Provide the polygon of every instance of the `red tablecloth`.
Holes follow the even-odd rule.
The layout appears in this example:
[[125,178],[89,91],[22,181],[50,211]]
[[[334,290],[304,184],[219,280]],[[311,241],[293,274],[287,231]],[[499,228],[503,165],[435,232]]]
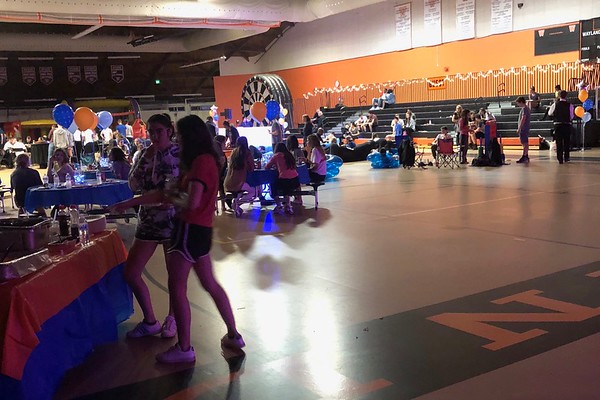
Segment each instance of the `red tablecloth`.
[[109,271],[126,260],[127,254],[124,244],[116,231],[107,231],[94,236],[90,245],[85,247],[78,247],[74,252],[56,259],[54,263],[30,275],[0,285],[0,336],[2,343],[0,350],[0,373],[20,381],[27,359],[39,342],[37,335],[43,323],[63,309],[99,280]]

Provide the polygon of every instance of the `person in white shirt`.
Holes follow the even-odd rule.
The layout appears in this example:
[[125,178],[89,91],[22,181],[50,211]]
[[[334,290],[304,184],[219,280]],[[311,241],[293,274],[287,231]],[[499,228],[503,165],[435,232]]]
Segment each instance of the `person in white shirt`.
[[63,127],[59,125],[53,132],[52,142],[54,145],[54,149],[63,149],[69,157],[73,157],[74,139],[73,134]]
[[102,140],[105,145],[109,144],[111,140],[113,137],[113,132],[111,128],[109,127],[102,129],[101,134]]
[[438,146],[438,142],[441,140],[452,140],[452,136],[449,133],[448,129],[445,125],[441,130],[440,134],[438,134],[434,140],[431,145],[431,150],[433,158],[436,159]]
[[130,121],[126,121],[125,125],[126,129],[126,138],[131,140],[130,141],[130,143],[133,139],[133,129],[129,122]]
[[4,152],[4,156],[2,161],[6,163],[9,168],[14,168],[14,162],[17,156],[25,152],[26,148],[24,144],[19,140],[18,142],[15,137],[11,137],[4,145],[3,148]]
[[80,129],[76,129],[73,133],[74,146],[75,152],[76,157],[78,158],[81,156],[83,148],[82,137],[82,133]]
[[97,140],[97,136],[95,132],[91,129],[88,129],[83,132],[82,131],[82,136],[84,149],[84,153],[87,154],[91,154],[95,153],[95,141]]

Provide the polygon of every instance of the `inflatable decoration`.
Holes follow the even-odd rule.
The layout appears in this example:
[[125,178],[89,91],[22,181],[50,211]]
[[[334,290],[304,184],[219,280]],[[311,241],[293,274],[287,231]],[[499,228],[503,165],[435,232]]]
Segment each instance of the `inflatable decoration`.
[[588,98],[588,94],[587,90],[583,89],[579,91],[578,98],[581,102],[585,102]]
[[281,114],[282,113],[284,117],[287,116],[289,111],[287,110],[289,109],[284,108],[281,110]]
[[593,108],[594,104],[593,100],[588,98],[583,102],[582,106],[586,112]]
[[341,157],[334,155],[328,154],[327,157],[327,164],[331,164],[337,166],[338,168],[342,166],[344,162]]
[[371,167],[375,169],[392,168],[400,168],[400,163],[399,159],[397,155],[393,155],[386,153],[382,157],[382,154],[378,152],[373,152],[367,156],[367,160],[371,162]]
[[583,122],[586,123],[590,121],[591,119],[591,114],[589,112],[585,112],[582,118]]
[[98,119],[98,128],[99,126],[102,130],[103,129],[110,127],[113,121],[113,118],[111,113],[107,111],[101,111],[97,113]]
[[74,118],[74,113],[72,109],[69,105],[65,104],[56,104],[52,112],[53,120],[59,125],[67,129],[72,123]]
[[575,115],[580,118],[582,118],[585,112],[584,108],[581,106],[577,106],[574,111]]
[[267,110],[265,104],[262,102],[257,102],[253,103],[250,109],[250,113],[251,117],[261,124],[264,119],[265,119]]
[[269,100],[266,104],[266,118],[269,120],[273,120],[277,118],[279,116],[280,112],[280,106],[278,102],[274,100]]
[[343,161],[339,156],[331,155],[327,155],[326,166],[327,164],[326,180],[329,180],[334,178],[339,174],[339,170],[342,165],[343,165]]

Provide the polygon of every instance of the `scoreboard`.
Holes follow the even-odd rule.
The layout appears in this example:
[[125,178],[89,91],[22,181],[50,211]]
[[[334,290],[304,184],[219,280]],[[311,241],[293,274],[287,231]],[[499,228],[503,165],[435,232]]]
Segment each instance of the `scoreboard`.
[[580,59],[582,62],[597,61],[600,57],[600,18],[581,21]]

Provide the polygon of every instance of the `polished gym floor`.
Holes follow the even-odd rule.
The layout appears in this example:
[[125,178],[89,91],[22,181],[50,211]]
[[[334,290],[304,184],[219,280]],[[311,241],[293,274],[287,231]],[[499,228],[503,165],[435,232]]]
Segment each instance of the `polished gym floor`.
[[[349,399],[491,400],[520,399],[592,400],[600,398],[600,150],[573,153],[571,163],[561,165],[546,151],[532,151],[530,165],[515,164],[517,152],[507,155],[512,164],[498,168],[422,169],[372,170],[367,162],[344,164],[338,177],[319,190],[319,210],[313,209],[313,197],[306,197],[294,216],[272,214],[271,209],[245,205],[241,219],[226,213],[216,217],[212,256],[217,276],[229,294],[240,329],[247,343],[244,355],[221,351],[219,340],[226,330],[215,307],[192,274],[188,291],[192,306],[192,333],[198,361],[193,365],[160,365],[153,356],[175,342],[157,337],[127,340],[124,333],[142,319],[139,310],[120,328],[120,341],[100,347],[83,364],[68,373],[55,399],[223,399],[276,400]],[[158,250],[148,265],[146,275],[158,316],[163,317],[167,311],[166,273],[162,252]],[[116,225],[125,242],[130,245],[135,223]]]

